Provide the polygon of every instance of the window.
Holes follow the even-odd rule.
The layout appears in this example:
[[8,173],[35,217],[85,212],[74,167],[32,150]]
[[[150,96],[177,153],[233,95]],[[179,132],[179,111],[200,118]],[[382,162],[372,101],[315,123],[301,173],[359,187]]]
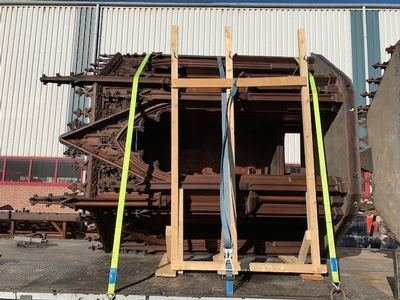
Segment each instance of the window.
[[69,183],[74,182],[78,183],[80,180],[81,174],[80,169],[76,170],[74,170],[71,166],[71,164],[75,161],[59,161],[58,163],[57,182]]
[[51,160],[45,161],[47,160],[33,160],[32,162],[32,166],[31,181],[34,182],[54,182],[55,174],[55,170],[56,162]]
[[76,169],[76,170],[71,166],[82,159],[72,160],[74,159],[54,158],[27,158],[5,157],[0,157],[0,184],[15,184],[15,181],[22,185],[29,184],[53,184],[69,186],[72,183],[80,183],[82,175],[80,168]]
[[5,181],[14,181],[27,182],[28,180],[29,169],[30,161],[25,159],[24,160],[10,159],[6,161],[6,168]]

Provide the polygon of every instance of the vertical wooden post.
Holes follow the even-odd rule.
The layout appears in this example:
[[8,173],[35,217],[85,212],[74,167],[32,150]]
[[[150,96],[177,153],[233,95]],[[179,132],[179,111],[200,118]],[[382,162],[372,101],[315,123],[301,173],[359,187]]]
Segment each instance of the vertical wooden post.
[[[180,210],[179,209],[179,134],[178,136],[179,119],[178,88],[172,87],[171,90],[171,256],[171,261],[179,261],[183,260],[183,248],[179,250],[179,218],[181,217],[179,214]],[[178,25],[172,26],[171,39],[171,78],[174,79],[178,78]]]
[[15,225],[16,222],[14,220],[10,220],[10,225],[9,236],[11,237],[15,234],[16,226],[15,227],[16,223]]
[[[320,265],[320,254],[318,228],[318,219],[316,195],[315,176],[315,170],[313,152],[312,127],[311,118],[310,96],[309,91],[309,85],[307,80],[307,85],[302,87],[301,90],[302,117],[304,146],[306,173],[306,179],[307,195],[306,199],[307,219],[308,229],[311,235],[311,263],[314,265]],[[299,29],[298,32],[299,57],[300,71],[300,76],[308,78],[308,67],[306,49],[306,37],[304,29]]]
[[184,233],[184,190],[181,188],[179,188],[179,192],[178,197],[179,201],[178,212],[179,217],[178,222],[178,256],[179,254],[178,260],[183,261]]
[[68,225],[67,227],[67,223],[68,222],[64,221],[62,223],[62,238],[65,239],[67,238],[67,229]]
[[[237,238],[236,215],[236,192],[235,169],[235,128],[234,105],[233,99],[232,99],[227,109],[229,124],[229,137],[230,142],[229,147],[229,157],[230,165],[229,163],[230,185],[229,187],[230,191],[229,193],[230,197],[230,215],[231,233],[231,237],[233,245],[232,262],[233,266],[237,266],[238,259],[237,250],[238,252]],[[233,84],[233,65],[232,42],[232,28],[229,26],[225,26],[225,56],[226,74],[226,78],[232,79]],[[226,89],[227,98],[229,99],[231,89]],[[239,270],[235,270],[234,274],[235,273]]]

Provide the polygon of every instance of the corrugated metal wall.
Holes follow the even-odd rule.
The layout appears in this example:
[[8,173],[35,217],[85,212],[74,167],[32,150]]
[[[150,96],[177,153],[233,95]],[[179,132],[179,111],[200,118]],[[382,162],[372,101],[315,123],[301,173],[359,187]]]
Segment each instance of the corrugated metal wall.
[[66,110],[68,103],[68,96],[70,88],[66,86],[58,87],[54,85],[44,86],[38,81],[42,74],[53,75],[57,72],[68,75],[71,70],[71,64],[76,11],[76,7],[63,7],[5,6],[0,8],[0,106],[0,155],[19,156],[62,156],[63,148],[58,142],[58,136],[65,131],[66,117]]
[[181,54],[208,55],[224,55],[224,26],[232,26],[234,52],[244,55],[268,55],[291,56],[298,55],[297,36],[297,28],[306,28],[307,51],[323,54],[350,77],[352,76],[352,68],[350,18],[350,10],[316,9],[266,9],[256,8],[252,9],[236,8],[185,8],[105,7],[103,13],[100,53],[113,53],[118,51],[124,53],[161,51],[165,53],[170,53],[170,36],[171,26],[175,24],[179,26],[179,50]]
[[[64,149],[58,142],[58,136],[65,131],[67,122],[71,120],[71,108],[86,105],[85,101],[72,96],[72,89],[66,86],[58,87],[54,85],[42,86],[39,81],[41,74],[53,75],[58,72],[65,76],[71,71],[78,72],[85,68],[92,59],[90,55],[92,51],[95,11],[96,7],[30,6],[2,6],[0,10],[0,49],[1,53],[0,70],[0,155],[23,156],[62,156]],[[101,8],[99,48],[100,53],[124,53],[161,51],[165,53],[170,53],[170,37],[171,25],[176,24],[180,26],[180,53],[185,54],[220,55],[224,54],[224,27],[228,25],[233,27],[233,44],[234,52],[244,55],[271,55],[292,56],[297,55],[297,28],[306,28],[308,52],[321,53],[352,78],[352,66],[350,10],[344,9],[316,9],[228,8],[118,7],[106,6]],[[288,141],[288,145],[297,143],[294,139]]]
[[285,148],[285,164],[290,165],[299,165],[301,162],[301,135],[298,133],[286,133],[285,136],[284,144]]
[[[85,69],[90,67],[90,63],[94,62],[96,58],[96,51],[94,51],[95,43],[96,8],[92,7],[83,7],[78,9],[76,13],[75,30],[73,50],[72,68],[70,69],[77,73],[85,72]],[[68,115],[67,119],[69,123],[78,117],[73,112],[78,108],[83,109],[86,107],[90,106],[90,100],[88,97],[80,96],[75,93],[71,93],[67,111]],[[86,123],[82,115],[79,120]]]
[[363,21],[362,10],[355,10],[351,12],[352,47],[353,59],[353,74],[352,78],[356,93],[357,99],[359,105],[366,105],[366,99],[360,95],[363,92],[376,89],[373,84],[367,87],[365,80],[369,77],[379,77],[379,71],[372,67],[373,64],[380,59],[381,51],[380,45],[379,22],[378,11],[374,10],[370,11],[366,11],[367,42],[368,54],[368,68],[366,71],[365,61],[364,44]]
[[381,56],[381,62],[389,61],[390,55],[386,53],[385,48],[396,44],[400,39],[400,10],[379,10],[380,34]]

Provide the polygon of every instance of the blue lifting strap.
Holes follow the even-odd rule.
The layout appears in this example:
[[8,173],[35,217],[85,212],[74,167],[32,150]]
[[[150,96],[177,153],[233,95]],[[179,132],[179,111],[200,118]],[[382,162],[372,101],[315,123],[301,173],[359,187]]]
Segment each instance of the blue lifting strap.
[[[224,238],[223,243],[225,249],[232,249],[232,242],[230,232],[231,232],[230,228],[231,226],[230,222],[229,191],[227,190],[229,187],[229,153],[228,144],[229,132],[227,111],[228,107],[228,101],[225,87],[221,91],[221,111],[222,145],[220,167],[220,207],[222,227],[223,237]],[[221,78],[225,78],[225,73],[221,57],[217,57],[219,68]]]
[[[228,98],[224,87],[221,92],[221,118],[222,140],[222,144],[220,168],[220,205],[223,240],[225,261],[226,279],[227,279],[226,286],[226,296],[233,296],[233,267],[232,260],[233,246],[231,234],[231,225],[230,204],[233,199],[233,191],[230,190],[231,187],[230,182],[231,178],[230,161],[233,155],[230,134],[228,111],[229,106],[233,104],[233,96],[237,93],[236,79],[233,79],[233,84]],[[225,73],[221,57],[217,57],[219,69],[220,77],[225,79]]]

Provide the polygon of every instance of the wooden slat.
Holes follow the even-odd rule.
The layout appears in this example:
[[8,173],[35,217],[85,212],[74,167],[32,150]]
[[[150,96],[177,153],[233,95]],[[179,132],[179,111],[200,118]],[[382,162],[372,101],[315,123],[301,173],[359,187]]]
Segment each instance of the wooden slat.
[[223,265],[223,262],[219,261],[172,261],[171,264],[172,269],[178,270],[197,271],[213,271],[217,270],[222,269]]
[[10,217],[11,215],[11,211],[0,211],[0,221],[7,221],[11,219]]
[[255,272],[266,272],[299,273],[312,273],[323,274],[327,273],[327,269],[326,265],[299,264],[274,263],[250,263],[249,265],[250,271]]
[[324,279],[324,277],[320,274],[300,274],[300,277],[304,280],[321,281],[325,280]]
[[[311,263],[314,265],[320,265],[319,235],[318,234],[318,219],[316,195],[315,176],[315,171],[313,151],[312,129],[310,99],[308,80],[306,86],[301,88],[302,119],[303,125],[304,152],[305,154],[306,177],[307,195],[306,199],[307,211],[307,216],[308,230],[310,230],[311,236]],[[306,37],[304,29],[299,29],[298,32],[299,59],[300,71],[300,76],[308,78],[308,68],[306,48]]]
[[301,247],[299,252],[298,259],[299,263],[305,263],[311,243],[311,234],[309,230],[306,230]]
[[[291,76],[285,76],[281,77],[268,77],[246,78],[238,78],[236,85],[239,87],[301,87],[307,85],[307,77]],[[221,88],[228,88],[232,86],[232,80],[228,78],[171,78],[171,86],[174,88],[194,87]]]
[[10,224],[10,229],[9,233],[11,236],[15,234],[16,228],[16,222],[12,220]]
[[62,238],[65,239],[67,238],[67,223],[68,222],[64,221],[62,223],[62,229],[61,227],[62,231]]
[[56,222],[51,222],[51,223],[57,231],[62,237],[64,239],[66,238],[64,237],[63,236],[63,232],[62,228],[60,228]]
[[77,222],[79,218],[79,214],[78,213],[74,214],[68,213],[36,213],[11,212],[10,217],[11,220],[20,221],[60,221],[73,222]]
[[179,190],[179,202],[178,211],[179,215],[178,226],[178,244],[179,256],[178,256],[180,260],[183,260],[184,236],[184,191],[181,187]]
[[283,262],[289,264],[298,264],[299,262],[298,258],[294,257],[296,256],[279,255],[278,258]]
[[[171,251],[170,256],[172,261],[183,260],[181,253],[184,249],[179,249],[179,230],[179,178],[178,160],[179,156],[178,123],[179,114],[178,113],[179,109],[178,104],[178,88],[172,88],[171,91]],[[178,25],[172,26],[171,39],[171,78],[175,79],[178,78]]]
[[[172,261],[171,264],[172,269],[178,270],[197,271],[215,271],[222,270],[224,266],[223,262],[222,262],[218,259],[214,261],[187,261],[189,260],[181,261]],[[237,274],[240,270],[240,265],[238,264],[234,264],[234,268],[235,272],[233,273]]]

